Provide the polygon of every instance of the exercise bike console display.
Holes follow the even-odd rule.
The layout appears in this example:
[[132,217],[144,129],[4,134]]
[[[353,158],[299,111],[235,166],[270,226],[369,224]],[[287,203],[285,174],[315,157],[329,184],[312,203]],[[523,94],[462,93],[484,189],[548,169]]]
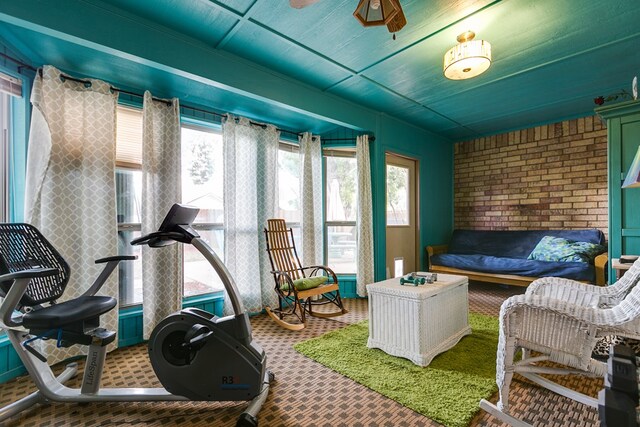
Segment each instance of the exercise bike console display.
[[178,204],[174,204],[162,222],[158,231],[149,234],[133,240],[131,245],[141,245],[145,244],[154,248],[158,248],[179,242],[181,243],[190,244],[193,238],[200,237],[191,226],[191,225],[199,213],[199,209],[194,207]]

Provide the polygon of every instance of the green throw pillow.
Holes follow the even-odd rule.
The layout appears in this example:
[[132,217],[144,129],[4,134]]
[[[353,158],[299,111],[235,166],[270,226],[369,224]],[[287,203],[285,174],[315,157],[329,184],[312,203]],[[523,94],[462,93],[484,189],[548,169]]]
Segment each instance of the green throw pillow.
[[[314,277],[303,278],[294,280],[294,285],[297,291],[301,291],[310,289],[315,288],[328,281],[328,277],[324,276],[312,276]],[[282,290],[288,290],[289,288],[288,284],[284,283],[281,287]]]
[[592,263],[595,257],[606,250],[602,245],[584,242],[571,241],[563,238],[548,236],[544,236],[536,246],[527,259],[543,261],[570,262],[575,262]]

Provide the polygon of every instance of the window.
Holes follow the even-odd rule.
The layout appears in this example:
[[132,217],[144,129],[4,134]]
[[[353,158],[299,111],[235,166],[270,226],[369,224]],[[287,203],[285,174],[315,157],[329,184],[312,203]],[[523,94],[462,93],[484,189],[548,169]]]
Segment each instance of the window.
[[288,227],[292,228],[298,256],[302,258],[302,251],[300,227],[301,217],[300,176],[300,159],[298,146],[281,141],[278,153],[278,201],[276,217],[285,219]]
[[120,255],[137,255],[138,259],[134,261],[120,262],[119,267],[119,286],[120,302],[122,306],[142,303],[142,279],[141,246],[130,246],[131,241],[140,236],[142,181],[141,163],[142,147],[142,110],[119,106],[117,110],[116,163],[116,199],[118,230],[118,250]]
[[[182,202],[201,209],[194,223],[194,227],[220,258],[224,261],[224,238],[223,221],[224,217],[223,202],[223,150],[222,135],[209,128],[197,126],[183,126],[181,138],[182,184]],[[191,245],[183,245],[184,251],[184,296],[191,296],[223,289],[223,284],[219,277],[202,255]]]
[[[131,246],[129,242],[140,235],[141,225],[140,213],[142,190],[141,152],[142,140],[142,110],[119,106],[117,113],[117,158],[116,181],[119,254],[138,255],[137,261],[120,263],[119,277],[120,287],[120,301],[123,306],[142,303],[142,278],[141,247]],[[194,223],[194,227],[213,249],[220,258],[224,259],[222,137],[219,132],[204,126],[183,125],[181,137],[182,185],[183,203],[199,207],[200,212]],[[224,287],[218,276],[203,257],[191,245],[183,245],[184,255],[184,297],[220,290]]]
[[325,240],[326,262],[336,273],[353,274],[357,272],[356,245],[357,169],[355,154],[352,150],[325,150]]
[[386,181],[387,192],[386,197],[387,225],[409,225],[409,203],[410,199],[409,190],[409,169],[405,167],[391,165],[387,165],[386,169]]
[[4,222],[9,221],[9,198],[10,194],[9,185],[10,144],[10,121],[11,107],[10,96],[0,91],[0,222]]

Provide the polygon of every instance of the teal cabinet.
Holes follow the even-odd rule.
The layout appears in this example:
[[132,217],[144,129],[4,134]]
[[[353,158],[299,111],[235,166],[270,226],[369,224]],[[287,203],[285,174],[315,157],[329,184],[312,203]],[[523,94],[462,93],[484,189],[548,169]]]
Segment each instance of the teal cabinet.
[[[640,101],[628,101],[609,106],[601,107],[595,110],[601,117],[607,121],[608,137],[609,232],[609,259],[616,258],[623,254],[640,255],[640,188],[634,188],[622,189],[621,186],[640,144]],[[615,275],[609,262],[609,283]]]

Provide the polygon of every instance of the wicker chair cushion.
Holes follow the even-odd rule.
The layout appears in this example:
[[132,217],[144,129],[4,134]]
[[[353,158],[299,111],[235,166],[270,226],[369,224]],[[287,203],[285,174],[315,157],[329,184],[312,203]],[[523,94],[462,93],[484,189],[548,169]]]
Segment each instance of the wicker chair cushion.
[[560,237],[544,236],[536,246],[528,257],[531,260],[562,262],[577,262],[592,263],[594,258],[599,254],[604,252],[607,249],[601,245],[587,242],[573,241]]
[[[295,289],[299,291],[315,288],[328,281],[328,277],[324,276],[316,276],[312,277],[298,279],[293,281]],[[289,289],[288,284],[284,284],[281,288],[285,291]]]

